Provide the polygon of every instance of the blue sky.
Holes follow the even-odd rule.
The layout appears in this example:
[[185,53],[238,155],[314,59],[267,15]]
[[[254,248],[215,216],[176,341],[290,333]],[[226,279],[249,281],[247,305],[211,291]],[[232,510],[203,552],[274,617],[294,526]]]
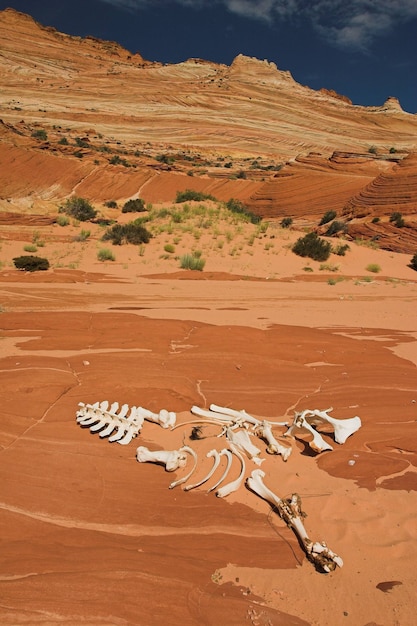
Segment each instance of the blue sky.
[[289,70],[297,82],[315,89],[325,87],[347,96],[356,104],[379,106],[390,96],[397,97],[405,111],[417,114],[417,0],[89,0],[0,0],[0,9],[11,7],[31,15],[39,22],[70,34],[83,36],[90,35],[118,42],[132,52],[138,52],[148,60],[175,63],[195,57],[229,65],[239,53],[275,62],[280,70]]

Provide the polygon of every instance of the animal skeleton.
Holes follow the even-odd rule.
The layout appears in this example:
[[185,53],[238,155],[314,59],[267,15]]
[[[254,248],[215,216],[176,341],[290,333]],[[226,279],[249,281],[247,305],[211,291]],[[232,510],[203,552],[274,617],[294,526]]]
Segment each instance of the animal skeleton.
[[276,507],[280,516],[286,523],[289,527],[293,529],[301,543],[309,559],[318,567],[326,572],[333,571],[337,566],[342,567],[343,563],[342,559],[327,547],[325,543],[313,542],[308,536],[302,520],[305,515],[301,509],[301,500],[299,494],[293,494],[291,498],[283,500],[266,487],[262,480],[266,474],[261,470],[254,470],[251,475],[247,480],[248,487],[262,498],[269,502],[272,506]]
[[[118,401],[110,405],[108,401],[91,404],[79,403],[76,419],[81,426],[88,427],[92,433],[98,433],[101,438],[108,437],[108,441],[126,445],[141,432],[145,420],[158,424],[163,428],[172,430],[190,423],[209,423],[222,427],[218,437],[225,436],[229,446],[219,451],[214,448],[207,453],[207,458],[213,458],[213,464],[206,476],[197,482],[183,486],[184,491],[189,491],[205,484],[213,477],[220,464],[221,457],[226,456],[226,466],[220,478],[206,492],[216,491],[216,496],[223,498],[238,490],[244,482],[246,467],[245,455],[255,464],[260,465],[265,459],[260,458],[261,451],[250,439],[254,435],[268,444],[266,450],[269,454],[280,454],[286,462],[292,451],[292,447],[279,442],[272,433],[272,426],[288,426],[287,431],[282,435],[283,439],[293,437],[301,438],[307,433],[309,444],[317,453],[333,449],[314,427],[328,424],[333,428],[335,441],[340,444],[361,427],[360,417],[339,420],[328,415],[333,409],[320,410],[316,409],[296,412],[292,423],[289,427],[287,422],[275,422],[254,417],[243,410],[238,411],[212,404],[209,410],[193,406],[190,411],[197,419],[176,425],[176,414],[163,409],[157,414],[142,407],[123,405],[119,408]],[[264,485],[262,479],[266,474],[257,468],[247,479],[247,486],[255,493],[277,508],[281,517],[296,533],[309,559],[326,573],[344,565],[342,559],[328,548],[325,543],[312,542],[308,536],[303,524],[300,498],[296,493],[289,499],[282,500]],[[168,485],[172,489],[187,482],[197,468],[198,458],[193,448],[184,445],[177,450],[161,450],[151,451],[143,445],[136,449],[136,457],[139,462],[152,462],[165,466],[166,471],[172,472],[185,468],[189,455],[194,459],[190,472]],[[237,479],[223,485],[231,469],[234,456],[240,461],[241,467]]]

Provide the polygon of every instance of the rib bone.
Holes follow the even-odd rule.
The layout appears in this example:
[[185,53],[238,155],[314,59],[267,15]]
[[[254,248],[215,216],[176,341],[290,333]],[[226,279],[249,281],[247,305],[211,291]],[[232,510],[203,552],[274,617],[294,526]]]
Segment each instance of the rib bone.
[[214,473],[218,466],[220,462],[220,457],[219,453],[216,449],[212,449],[207,453],[206,457],[213,457],[214,459],[213,465],[211,469],[207,475],[202,479],[198,482],[191,485],[184,486],[184,491],[188,491],[195,488],[200,486],[209,480]]
[[283,500],[266,487],[262,480],[266,474],[261,470],[254,470],[251,475],[247,480],[247,484],[249,488],[262,498],[269,502],[272,506],[276,507],[280,516],[290,528],[294,531],[298,538],[309,559],[319,568],[326,572],[333,571],[337,566],[342,567],[343,563],[342,559],[327,547],[325,543],[314,542],[309,538],[303,523],[302,519],[305,515],[301,512],[301,500],[298,494],[294,494],[290,499]]
[[208,493],[216,489],[226,478],[230,470],[232,462],[233,457],[231,452],[227,449],[222,449],[219,454],[219,456],[226,456],[227,460],[226,468],[225,469],[222,475],[218,481],[208,490]]
[[188,446],[184,446],[179,450],[189,453],[192,457],[193,455],[194,463],[193,467],[191,470],[186,476],[176,481],[172,482],[169,486],[170,490],[181,484],[185,483],[191,476],[195,470],[197,465],[198,459],[197,455],[196,454],[192,448]]
[[216,493],[216,497],[226,497],[239,489],[243,481],[245,473],[245,461],[243,457],[240,453],[236,446],[232,443],[230,443],[230,448],[233,453],[237,456],[241,463],[241,471],[237,479],[225,485],[219,489]]

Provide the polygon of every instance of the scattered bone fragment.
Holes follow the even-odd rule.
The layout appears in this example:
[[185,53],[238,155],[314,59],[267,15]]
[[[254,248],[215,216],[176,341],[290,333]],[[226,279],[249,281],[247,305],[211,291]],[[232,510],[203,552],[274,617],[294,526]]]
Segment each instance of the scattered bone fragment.
[[272,454],[281,455],[284,461],[287,461],[292,451],[291,446],[282,444],[277,441],[273,435],[272,430],[271,423],[265,420],[257,425],[254,430],[255,434],[266,441],[268,445],[267,448],[267,453]]
[[226,497],[240,488],[244,480],[246,466],[245,465],[245,461],[243,457],[240,453],[236,446],[232,443],[230,443],[230,449],[241,462],[241,470],[239,475],[237,479],[221,487],[216,491],[216,496],[221,498]]
[[[226,407],[219,406],[215,404],[211,404],[209,409],[213,412],[231,416],[232,417],[239,421],[243,421],[249,424],[256,425],[262,423],[262,420],[251,415],[247,413],[244,409],[239,411]],[[268,421],[271,425],[278,426],[288,426],[288,421],[280,422],[271,422],[269,419]]]
[[[325,441],[321,435],[313,428],[305,418],[305,414],[309,411],[305,411],[301,412],[296,412],[293,423],[283,436],[293,436],[297,438],[297,435],[305,435],[307,431],[311,436],[309,436],[308,444],[315,452],[319,453],[328,450],[333,450],[333,447]],[[302,436],[300,438],[304,440]]]
[[305,418],[311,426],[315,426],[327,423],[333,427],[335,440],[338,444],[342,444],[361,427],[361,419],[357,416],[345,419],[335,419],[327,414],[333,410],[332,406],[329,409],[308,411],[305,412]]
[[155,413],[149,410],[142,407],[139,407],[138,409],[145,419],[152,422],[157,423],[163,427],[164,429],[171,428],[175,425],[176,421],[176,413],[167,411],[166,409],[162,409],[159,413]]
[[187,461],[187,456],[183,447],[178,450],[174,450],[168,451],[164,450],[150,451],[146,446],[139,446],[136,451],[136,457],[139,462],[152,462],[165,465],[166,471],[171,472],[176,470],[185,466]]
[[308,557],[315,565],[319,569],[327,573],[333,571],[337,566],[342,567],[343,563],[342,559],[336,554],[328,548],[324,542],[313,542],[309,537],[302,521],[305,516],[301,509],[301,500],[298,494],[294,494],[290,499],[281,499],[266,486],[263,481],[265,474],[263,471],[258,469],[253,471],[247,481],[248,487],[255,493],[267,501],[273,506],[277,508],[279,515],[288,526],[293,529]]
[[235,431],[230,428],[226,428],[226,437],[230,443],[237,447],[241,451],[243,452],[252,460],[259,466],[264,460],[259,458],[259,455],[262,451],[254,445],[250,440],[250,436],[246,430]]

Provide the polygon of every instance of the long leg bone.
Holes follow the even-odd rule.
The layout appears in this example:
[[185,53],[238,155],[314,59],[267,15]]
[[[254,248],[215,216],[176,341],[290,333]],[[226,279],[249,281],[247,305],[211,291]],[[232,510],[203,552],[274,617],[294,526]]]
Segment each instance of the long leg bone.
[[247,454],[248,457],[253,460],[256,464],[260,465],[265,459],[259,459],[259,455],[261,450],[254,445],[250,440],[250,437],[246,430],[241,430],[237,432],[232,430],[231,428],[226,428],[226,437],[228,441],[234,444],[238,449]]
[[342,559],[328,548],[325,543],[313,542],[308,536],[302,520],[303,516],[301,509],[301,501],[298,494],[293,494],[292,498],[283,500],[266,487],[262,480],[266,474],[261,470],[254,470],[251,475],[247,480],[248,487],[259,496],[267,501],[278,510],[280,516],[290,528],[294,530],[309,559],[320,569],[326,572],[333,571],[337,566],[342,567],[343,563]]
[[292,435],[297,437],[297,435],[307,431],[312,435],[312,440],[307,442],[313,450],[318,453],[328,450],[333,450],[333,447],[324,440],[321,436],[308,422],[304,416],[310,412],[308,410],[300,413],[296,412],[293,423],[283,436],[288,436]]
[[[263,421],[248,414],[245,410],[238,411],[227,407],[223,407],[213,404],[210,405],[210,410],[214,412],[230,416],[238,420],[242,420],[256,426]],[[288,421],[284,422],[268,422],[272,425],[281,426],[288,426]]]
[[192,489],[196,488],[200,486],[209,480],[219,465],[220,461],[220,454],[216,449],[212,449],[207,453],[206,457],[213,457],[214,461],[211,469],[205,477],[198,482],[184,487],[184,491],[188,491]]
[[191,412],[195,415],[203,417],[208,419],[214,423],[229,424],[235,421],[229,414],[227,417],[220,414],[211,410],[203,409],[194,405],[191,408]]
[[187,456],[183,447],[178,450],[167,451],[163,450],[151,451],[144,446],[137,447],[136,457],[139,462],[153,462],[165,465],[166,471],[171,472],[176,470],[185,466],[187,461]]
[[183,446],[180,450],[186,452],[192,456],[193,456],[194,462],[193,468],[190,471],[187,475],[180,479],[171,483],[169,486],[170,490],[181,484],[185,483],[191,476],[195,470],[197,465],[198,459],[197,455],[196,454],[192,448],[188,446]]
[[151,411],[142,407],[139,407],[138,410],[143,416],[147,421],[149,421],[160,424],[164,429],[170,428],[174,426],[176,421],[176,413],[167,411],[166,409],[162,409],[158,414]]
[[225,469],[222,475],[218,481],[208,490],[208,493],[216,489],[226,478],[230,470],[232,463],[233,456],[229,449],[222,449],[219,454],[219,456],[226,456],[227,460],[226,468]]
[[233,453],[237,456],[241,463],[241,470],[239,475],[237,479],[225,485],[219,489],[216,493],[216,497],[226,497],[239,489],[243,481],[245,473],[245,461],[243,457],[240,453],[236,446],[232,443],[230,443],[230,448]]
[[335,441],[340,444],[344,444],[348,437],[355,433],[361,426],[361,420],[359,416],[354,417],[341,420],[332,417],[327,414],[333,410],[332,406],[331,408],[321,411],[316,409],[312,411],[305,412],[305,418],[308,423],[313,426],[320,425],[327,422],[333,427],[334,431]]
[[285,446],[277,441],[274,436],[272,432],[271,423],[265,420],[261,423],[255,427],[254,431],[257,436],[260,437],[266,441],[268,445],[267,450],[268,454],[281,454],[284,461],[287,461],[293,449],[289,446]]

